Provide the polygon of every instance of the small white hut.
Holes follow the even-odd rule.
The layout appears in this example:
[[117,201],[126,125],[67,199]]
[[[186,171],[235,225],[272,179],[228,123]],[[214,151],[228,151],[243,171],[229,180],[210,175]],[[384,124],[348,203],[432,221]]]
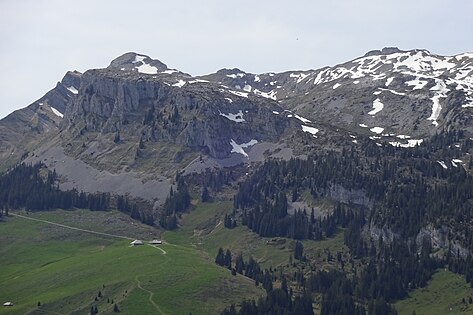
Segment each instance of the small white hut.
[[149,244],[154,245],[158,245],[162,244],[162,240],[159,240],[155,239],[151,241],[150,240]]
[[130,243],[131,246],[135,246],[144,245],[143,241],[139,240],[135,240]]

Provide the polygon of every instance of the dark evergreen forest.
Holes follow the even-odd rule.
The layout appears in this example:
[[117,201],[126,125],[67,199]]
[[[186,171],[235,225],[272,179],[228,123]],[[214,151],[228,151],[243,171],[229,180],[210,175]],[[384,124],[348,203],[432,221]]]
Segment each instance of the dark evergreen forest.
[[138,203],[131,201],[125,196],[115,196],[113,199],[109,193],[90,193],[80,192],[76,190],[60,190],[58,186],[58,177],[55,171],[48,170],[42,163],[32,165],[21,164],[0,176],[0,212],[7,215],[10,209],[25,209],[28,211],[45,211],[53,209],[66,209],[79,208],[88,209],[92,211],[107,211],[112,209],[116,209],[128,214],[135,219],[137,219],[147,224],[152,225],[154,220],[150,212],[140,208]]
[[[437,268],[446,267],[455,272],[465,275],[467,281],[473,286],[473,260],[471,256],[448,250],[446,255],[434,255],[430,238],[416,239],[420,231],[428,225],[437,227],[446,226],[459,244],[468,251],[473,250],[472,218],[473,178],[469,172],[472,166],[471,159],[456,167],[452,165],[446,169],[438,162],[462,156],[473,147],[473,142],[458,133],[447,133],[436,137],[419,147],[408,149],[398,149],[386,144],[378,146],[371,140],[362,141],[359,148],[353,147],[339,150],[314,152],[305,159],[292,159],[288,161],[268,160],[240,185],[234,199],[233,217],[262,237],[284,237],[300,240],[319,240],[332,237],[340,228],[344,230],[345,242],[353,259],[359,259],[365,262],[363,269],[351,275],[343,270],[323,270],[297,275],[296,280],[304,294],[295,294],[300,298],[310,292],[321,294],[321,314],[397,314],[390,303],[406,297],[409,291],[419,287],[424,287]],[[300,201],[308,191],[313,200],[323,197],[331,199],[335,205],[330,213],[323,217],[315,218],[313,209],[299,209],[292,214],[288,214],[288,202]],[[230,308],[221,314],[270,314],[264,309],[245,302],[239,312]],[[367,237],[368,226],[390,231],[395,239],[387,240],[381,235]],[[292,314],[289,307],[278,314]],[[272,273],[271,279],[276,279],[277,275]],[[460,146],[451,145],[460,142]]]

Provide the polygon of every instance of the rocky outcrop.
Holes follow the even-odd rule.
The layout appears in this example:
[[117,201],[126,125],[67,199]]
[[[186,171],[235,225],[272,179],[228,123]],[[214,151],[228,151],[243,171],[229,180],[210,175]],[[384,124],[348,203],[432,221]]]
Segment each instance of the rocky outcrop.
[[57,83],[55,87],[38,100],[26,107],[12,113],[0,121],[0,170],[4,169],[17,163],[27,154],[33,151],[38,147],[40,143],[46,139],[51,138],[58,132],[62,121],[62,116],[68,105],[75,97],[75,93],[79,87],[81,74],[77,72],[67,72],[62,81]]
[[[90,70],[83,74],[79,94],[66,112],[67,124],[66,129],[79,130],[83,134],[89,132],[114,133],[138,135],[142,141],[163,141],[186,146],[216,158],[227,158],[232,152],[231,140],[238,144],[247,143],[252,140],[277,142],[286,129],[291,124],[286,116],[273,114],[284,110],[274,101],[252,95],[238,94],[217,84],[195,80],[184,74],[176,74],[160,73],[155,75],[141,74],[135,71],[108,69]],[[184,82],[181,87],[176,83]]]

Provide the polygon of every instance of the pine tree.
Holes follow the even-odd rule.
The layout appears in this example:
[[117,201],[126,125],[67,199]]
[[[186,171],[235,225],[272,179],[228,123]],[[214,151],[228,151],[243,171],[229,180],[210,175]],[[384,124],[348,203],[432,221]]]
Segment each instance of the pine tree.
[[215,263],[220,266],[224,266],[225,264],[225,255],[223,249],[220,247],[218,251],[217,255],[215,259]]
[[294,258],[300,260],[304,259],[303,258],[303,244],[301,242],[297,241],[295,245],[294,252]]

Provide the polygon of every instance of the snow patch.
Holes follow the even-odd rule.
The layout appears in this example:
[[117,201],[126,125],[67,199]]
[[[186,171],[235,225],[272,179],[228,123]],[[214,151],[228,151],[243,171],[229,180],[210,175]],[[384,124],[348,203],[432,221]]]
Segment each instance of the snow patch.
[[384,128],[378,127],[374,127],[369,130],[375,133],[380,134],[383,132]]
[[167,69],[169,70],[166,70],[160,73],[167,74],[172,74],[180,71],[172,69],[171,69]]
[[70,92],[74,94],[78,94],[78,90],[73,86],[69,86],[71,87],[67,87],[67,88]]
[[226,100],[230,103],[231,103],[234,101],[230,98],[226,97],[225,100]]
[[210,81],[200,79],[196,79],[188,82],[189,84],[198,83],[207,83]]
[[226,114],[219,112],[219,115],[223,116],[228,119],[235,122],[240,123],[245,121],[243,117],[243,113],[242,110],[238,110],[240,111],[236,114],[230,113]]
[[367,128],[368,126],[365,124],[359,124],[359,126],[363,128]]
[[254,82],[260,82],[260,77],[258,75],[254,75]]
[[445,163],[444,161],[437,161],[437,163],[439,163],[444,169],[448,169],[448,168]]
[[259,89],[254,89],[253,92],[254,94],[267,98],[274,100],[277,100],[276,95],[277,91],[271,90],[273,91],[268,92],[264,92],[257,90]]
[[151,65],[144,62],[144,59],[147,57],[145,56],[137,55],[136,54],[135,59],[132,63],[139,63],[140,61],[141,65],[139,66],[135,66],[135,70],[136,68],[138,72],[145,74],[156,74],[158,73],[158,69],[156,67],[152,66]]
[[410,148],[415,147],[423,142],[423,139],[418,139],[420,140],[411,139],[413,140],[408,140],[407,143],[395,142],[390,142],[388,143],[395,147]]
[[390,79],[389,77],[386,81],[385,86],[387,87],[391,84],[394,79],[392,76]]
[[377,99],[373,101],[373,110],[371,110],[368,114],[373,116],[379,112],[384,108],[384,104],[381,102],[379,98],[377,98]]
[[290,76],[292,78],[297,78],[297,79],[296,83],[300,83],[302,81],[307,77],[309,76],[309,74],[299,73],[300,74],[291,73]]
[[240,144],[240,145],[236,143],[232,138],[230,143],[232,147],[231,153],[238,153],[243,155],[248,158],[248,154],[243,149],[254,145],[258,143],[258,141],[254,139],[253,139],[247,143]]
[[311,123],[311,121],[307,119],[297,115],[294,115],[295,118],[303,122],[304,123]]
[[333,85],[333,89],[336,89],[342,85],[338,83],[337,83]]
[[243,89],[243,90],[247,92],[251,92],[252,88],[250,85],[246,84]]
[[272,110],[273,114],[279,115],[279,112],[277,111],[273,111]]
[[449,91],[443,81],[436,79],[436,85],[429,90],[434,91],[435,91],[435,94],[431,99],[433,103],[432,109],[432,113],[430,117],[426,120],[431,120],[433,125],[438,126],[438,124],[437,120],[440,114],[440,112],[442,108],[440,104],[440,98],[446,98],[448,94],[445,94]]
[[409,86],[413,86],[413,90],[421,89],[424,88],[425,85],[427,85],[428,81],[424,80],[421,80],[418,78],[415,79],[410,81],[405,82],[405,84]]
[[316,128],[304,125],[301,125],[302,129],[303,132],[307,132],[315,136],[316,134],[319,130]]
[[248,98],[248,93],[236,91],[229,90],[229,92],[237,96]]
[[176,83],[171,86],[182,88],[180,87],[184,86],[186,83],[187,82],[181,79]]
[[235,79],[238,77],[242,78],[243,77],[247,74],[244,73],[239,73],[235,74],[225,75],[228,77]]
[[50,107],[53,113],[57,116],[61,118],[63,118],[64,115],[59,111],[53,107],[51,105]]

